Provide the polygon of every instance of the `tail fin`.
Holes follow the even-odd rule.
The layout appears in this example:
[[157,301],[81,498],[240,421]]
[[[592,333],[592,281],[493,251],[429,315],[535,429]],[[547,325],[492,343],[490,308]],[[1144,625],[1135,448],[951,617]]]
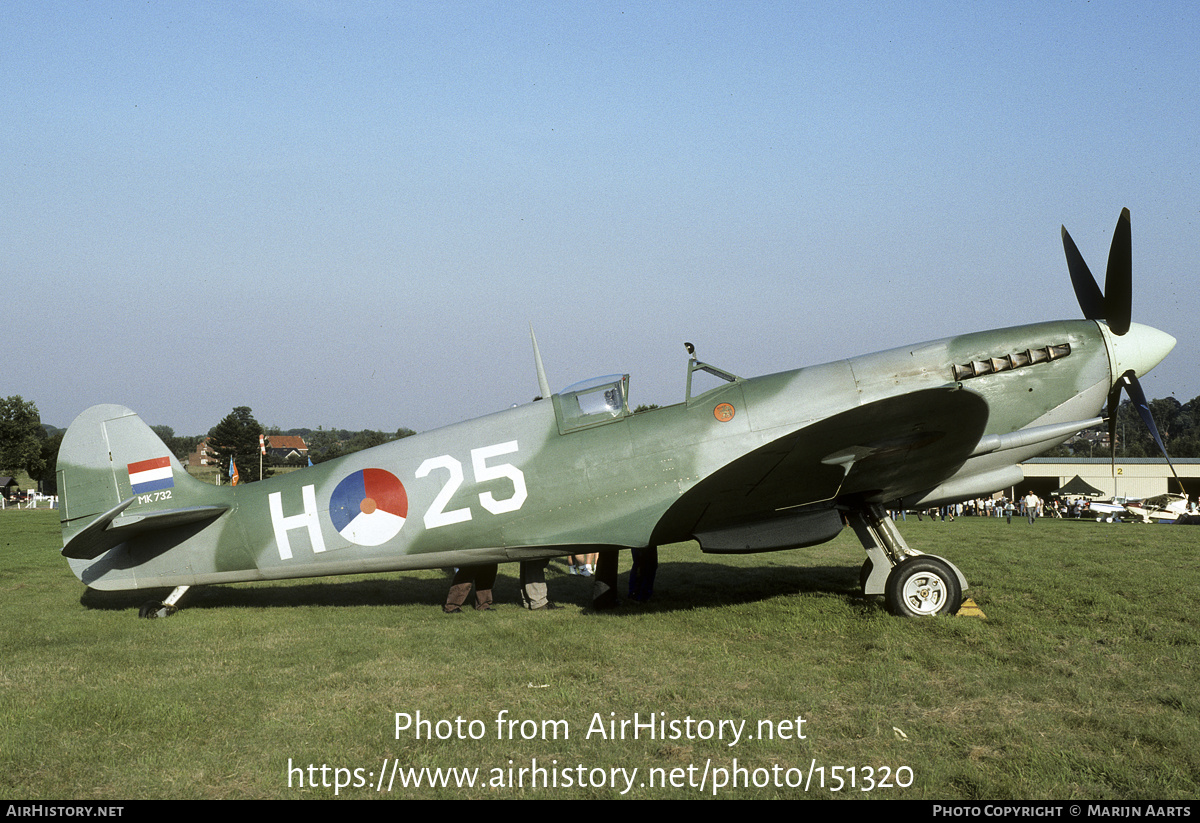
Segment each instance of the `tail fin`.
[[[141,531],[171,527],[218,516],[229,507],[225,504],[212,505],[211,487],[189,475],[163,442],[133,411],[118,405],[99,405],[85,411],[71,424],[60,446],[57,469],[64,556],[76,559],[93,559]],[[136,504],[136,515],[127,511]]]

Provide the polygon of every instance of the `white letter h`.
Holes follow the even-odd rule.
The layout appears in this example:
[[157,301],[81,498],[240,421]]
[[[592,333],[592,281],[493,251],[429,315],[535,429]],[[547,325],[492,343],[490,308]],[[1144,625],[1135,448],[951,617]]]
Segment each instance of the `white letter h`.
[[281,560],[292,559],[292,554],[287,534],[290,529],[307,528],[314,553],[320,553],[326,551],[320,527],[315,497],[315,485],[302,486],[303,512],[289,517],[283,517],[282,496],[279,491],[269,494],[269,505],[273,528]]

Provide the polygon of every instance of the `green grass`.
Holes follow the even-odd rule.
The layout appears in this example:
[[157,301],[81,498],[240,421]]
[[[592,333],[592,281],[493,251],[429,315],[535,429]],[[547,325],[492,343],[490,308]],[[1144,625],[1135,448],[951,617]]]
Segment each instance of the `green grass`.
[[[724,787],[719,797],[880,797],[942,799],[1180,799],[1200,796],[1200,707],[1196,698],[1200,579],[1195,571],[1200,528],[1039,521],[1036,525],[966,518],[948,524],[910,521],[900,526],[913,547],[950,558],[963,570],[986,617],[901,621],[855,593],[863,552],[850,532],[813,549],[740,557],[702,555],[691,543],[664,549],[654,602],[602,614],[586,613],[590,584],[551,565],[551,596],[568,608],[534,615],[516,607],[516,565],[501,566],[495,613],[446,617],[438,609],[450,579],[441,571],[210,587],[188,592],[181,613],[167,620],[138,621],[137,608],[149,593],[89,593],[60,559],[56,511],[0,511],[0,795],[11,799],[252,798],[332,797],[333,787],[289,785],[288,765],[356,769],[370,785],[341,789],[341,797],[615,797],[610,786],[553,788],[488,787],[373,790],[379,772],[396,760],[405,767],[478,768],[481,781],[530,765],[593,769],[638,768],[632,798],[711,797],[714,789],[641,787],[651,767],[699,778],[705,767],[798,770],[824,766],[825,787]],[[607,719],[654,713],[664,719],[744,720],[750,735],[761,721],[805,720],[803,740],[610,740],[584,737],[595,714]],[[411,732],[395,733],[395,713],[419,713],[423,719],[482,721],[483,739],[417,740]],[[911,786],[831,792],[834,767],[911,768]],[[567,721],[570,739],[498,739],[495,720],[503,709],[514,720]]]

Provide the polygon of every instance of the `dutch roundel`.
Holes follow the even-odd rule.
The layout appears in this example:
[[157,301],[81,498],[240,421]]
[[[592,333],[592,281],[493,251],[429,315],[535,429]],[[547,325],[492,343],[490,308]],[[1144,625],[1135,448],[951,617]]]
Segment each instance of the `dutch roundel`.
[[403,526],[408,512],[407,494],[400,480],[388,471],[376,468],[368,468],[353,473],[342,480],[333,491],[329,506],[329,514],[334,527],[347,540],[360,546],[378,546],[395,537]]

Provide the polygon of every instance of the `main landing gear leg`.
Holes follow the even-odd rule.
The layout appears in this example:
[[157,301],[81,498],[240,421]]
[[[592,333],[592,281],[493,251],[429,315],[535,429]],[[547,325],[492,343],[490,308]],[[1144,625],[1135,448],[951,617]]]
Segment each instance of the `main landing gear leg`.
[[190,586],[180,586],[175,588],[169,596],[163,601],[148,601],[142,605],[139,611],[139,617],[149,619],[172,616],[178,610],[177,603]]
[[909,547],[882,506],[875,504],[848,512],[848,519],[868,554],[860,574],[860,581],[865,595],[884,595],[888,610],[899,616],[927,616],[956,613],[961,605],[963,590],[968,586],[965,578],[955,566],[943,558],[923,554]]

